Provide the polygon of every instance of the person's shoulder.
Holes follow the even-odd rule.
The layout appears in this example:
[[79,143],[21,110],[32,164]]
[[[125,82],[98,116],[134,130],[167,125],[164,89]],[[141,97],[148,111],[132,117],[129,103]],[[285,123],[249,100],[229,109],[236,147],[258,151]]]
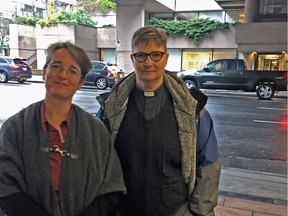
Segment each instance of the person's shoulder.
[[37,102],[33,103],[24,108],[12,115],[9,119],[18,118],[22,118],[26,115],[29,115],[31,119],[32,118],[35,117],[35,112],[39,110],[41,105],[42,100]]
[[41,101],[39,101],[34,103],[33,103],[29,105],[21,110],[15,113],[8,118],[4,121],[1,127],[11,127],[12,125],[17,126],[17,127],[22,125],[21,121],[22,122],[23,122],[29,118],[29,119],[33,119],[36,115],[36,110],[38,110],[38,106],[40,109]]
[[202,92],[202,91],[195,87],[193,87],[189,89],[190,94],[197,100],[200,105],[199,109],[200,107],[200,109],[204,108],[205,104],[206,105],[208,98],[208,96]]
[[82,116],[82,118],[87,118],[93,120],[94,118],[92,117],[94,117],[92,113],[89,113],[89,112],[85,110],[81,107],[75,104],[72,104],[72,107],[76,115],[80,117]]
[[90,113],[79,106],[75,104],[72,104],[75,114],[80,121],[85,121],[86,125],[89,121],[90,125],[91,123],[98,124],[102,124],[101,120],[97,118],[95,114],[91,113]]

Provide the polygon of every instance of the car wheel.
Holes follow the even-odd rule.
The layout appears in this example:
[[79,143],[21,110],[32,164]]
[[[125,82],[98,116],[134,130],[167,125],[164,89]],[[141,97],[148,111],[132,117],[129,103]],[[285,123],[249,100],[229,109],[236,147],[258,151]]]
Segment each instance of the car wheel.
[[196,85],[192,80],[186,80],[184,81],[188,89],[190,89],[197,86]]
[[270,84],[264,84],[266,83],[262,84],[256,89],[256,92],[259,99],[263,100],[267,100],[271,99],[274,95],[275,91],[274,87]]
[[21,80],[18,80],[18,82],[22,84],[23,83],[27,80],[25,79]]
[[7,83],[8,81],[8,77],[6,73],[4,72],[0,72],[0,83]]
[[95,85],[98,89],[103,90],[104,90],[108,87],[108,83],[106,79],[103,77],[101,77],[97,79],[95,83]]

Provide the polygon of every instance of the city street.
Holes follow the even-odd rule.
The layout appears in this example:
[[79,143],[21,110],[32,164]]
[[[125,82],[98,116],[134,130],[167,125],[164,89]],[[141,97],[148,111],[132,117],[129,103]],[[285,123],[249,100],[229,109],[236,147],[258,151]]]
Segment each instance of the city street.
[[[266,101],[260,100],[252,93],[246,95],[242,94],[228,94],[224,91],[218,91],[217,94],[213,91],[205,91],[209,97],[208,101],[207,108],[214,120],[214,125],[216,134],[219,144],[219,148],[222,160],[223,166],[228,167],[267,172],[282,174],[287,174],[287,125],[280,124],[285,118],[287,124],[287,98],[273,98],[273,100]],[[0,84],[0,96],[1,100],[0,113],[0,124],[7,118],[31,103],[43,99],[45,91],[43,83],[31,83],[29,82],[22,84],[15,82],[10,82],[5,84]],[[91,87],[86,87],[78,91],[74,97],[73,102],[94,115],[99,108],[99,105],[95,98],[99,94],[104,92]]]
[[244,169],[262,171],[285,174],[287,173],[287,98],[277,98],[275,97],[271,100],[259,100],[254,93],[249,93],[245,95],[229,94],[221,93],[216,94],[211,91],[207,91],[207,95],[209,96],[208,103],[206,107],[209,111],[214,120],[214,124],[216,135],[218,139],[219,147],[224,166],[240,168]]

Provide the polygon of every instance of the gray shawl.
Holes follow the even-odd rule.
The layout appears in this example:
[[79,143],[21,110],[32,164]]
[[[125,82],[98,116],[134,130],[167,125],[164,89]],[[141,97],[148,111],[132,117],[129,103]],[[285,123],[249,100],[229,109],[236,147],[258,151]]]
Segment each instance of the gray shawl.
[[99,195],[116,191],[125,191],[119,159],[111,142],[109,133],[103,123],[76,105],[72,105],[72,114],[68,130],[65,148],[69,153],[77,154],[80,158],[74,159],[67,157],[63,157],[60,179],[60,198],[62,206],[60,210],[55,200],[54,193],[50,179],[49,168],[49,157],[47,152],[43,151],[48,145],[48,138],[41,126],[41,102],[37,102],[29,106],[5,121],[1,128],[0,135],[0,197],[2,197],[22,191],[28,195],[54,215],[61,215],[66,216],[77,215],[84,209]]

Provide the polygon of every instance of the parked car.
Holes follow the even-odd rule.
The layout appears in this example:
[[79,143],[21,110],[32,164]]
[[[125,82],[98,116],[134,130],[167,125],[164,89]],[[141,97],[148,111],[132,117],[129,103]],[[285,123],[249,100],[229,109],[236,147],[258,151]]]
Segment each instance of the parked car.
[[26,59],[18,57],[2,56],[0,56],[0,83],[6,83],[10,80],[15,80],[21,83],[25,82],[26,80],[31,78],[32,76],[32,66],[27,63]]
[[125,75],[123,71],[117,64],[113,64],[108,62],[98,61],[93,60],[91,61],[92,65],[92,68],[87,74],[85,77],[85,85],[92,85],[97,87],[98,89],[103,90],[109,87],[111,88],[112,87],[124,77]]
[[287,71],[247,70],[246,67],[246,62],[242,59],[219,59],[210,62],[201,69],[195,70],[188,70],[179,72],[177,75],[182,78],[186,84],[188,88],[196,87],[200,89],[216,89],[237,90],[241,90],[249,92],[256,92],[259,99],[266,100],[271,99],[274,95],[275,91],[287,91]]

